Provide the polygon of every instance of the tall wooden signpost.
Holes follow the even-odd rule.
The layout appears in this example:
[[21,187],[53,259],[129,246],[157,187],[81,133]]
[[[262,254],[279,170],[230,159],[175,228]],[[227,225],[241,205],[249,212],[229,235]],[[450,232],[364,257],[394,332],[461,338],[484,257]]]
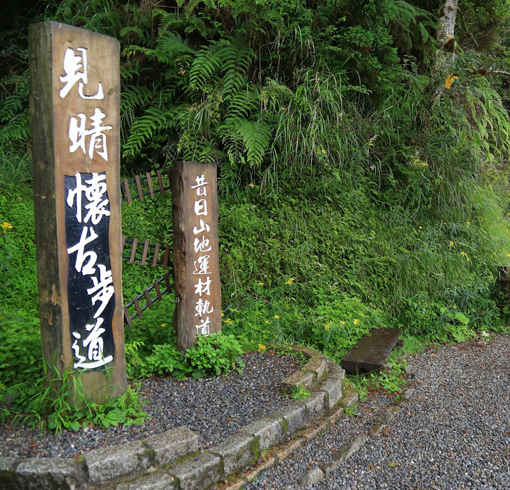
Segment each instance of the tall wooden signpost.
[[203,164],[191,162],[178,162],[173,165],[172,176],[173,232],[174,236],[173,252],[176,305],[174,316],[174,327],[176,331],[178,348],[183,351],[193,346],[198,335],[208,335],[221,330],[221,295],[219,269],[218,228],[217,175],[217,166],[213,164]]
[[123,393],[126,387],[121,276],[121,249],[119,109],[120,100],[119,43],[113,38],[53,22],[44,22],[30,27],[30,120],[32,133],[36,235],[43,356],[47,364],[57,367],[62,375],[67,369],[79,373],[87,396],[97,400]]

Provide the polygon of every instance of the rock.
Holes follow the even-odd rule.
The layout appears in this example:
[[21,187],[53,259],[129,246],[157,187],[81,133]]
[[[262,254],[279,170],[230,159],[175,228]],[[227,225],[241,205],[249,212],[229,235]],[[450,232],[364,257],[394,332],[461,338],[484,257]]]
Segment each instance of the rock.
[[333,462],[328,462],[321,467],[321,469],[326,476],[335,471],[339,468],[339,465],[337,463]]
[[354,440],[343,445],[339,450],[334,452],[332,457],[333,461],[347,460],[350,456],[356,452],[365,444],[367,440],[367,436],[357,436]]
[[322,470],[318,468],[312,470],[303,477],[299,482],[301,486],[306,487],[313,485],[319,482],[324,479],[324,474]]

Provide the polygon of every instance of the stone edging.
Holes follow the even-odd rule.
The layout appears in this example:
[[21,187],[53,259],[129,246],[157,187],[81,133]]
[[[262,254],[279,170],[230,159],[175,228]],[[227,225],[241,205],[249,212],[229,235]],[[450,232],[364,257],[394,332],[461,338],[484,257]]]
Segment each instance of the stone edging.
[[404,392],[404,397],[395,402],[385,411],[376,417],[374,419],[371,426],[366,435],[358,435],[352,440],[346,443],[331,455],[331,461],[324,464],[319,468],[314,468],[302,477],[299,483],[303,487],[307,487],[315,484],[323,480],[328,474],[337,470],[339,461],[346,460],[361,448],[372,437],[379,435],[386,426],[395,416],[401,410],[401,405],[408,402],[416,388],[415,382],[408,382],[406,390]]
[[244,427],[240,431],[216,446],[202,452],[198,452],[198,436],[184,426],[146,439],[88,451],[81,460],[50,458],[21,459],[0,457],[0,487],[6,490],[24,489],[45,490],[61,489],[78,490],[112,489],[119,490],[201,490],[223,481],[247,468],[275,446],[286,443],[287,451],[304,439],[302,435],[289,443],[289,438],[302,429],[313,424],[334,408],[344,395],[343,386],[345,371],[317,350],[299,346],[292,349],[303,353],[309,360],[302,369],[284,380],[284,389],[291,390],[293,386],[303,386],[316,389],[306,400],[298,400]]

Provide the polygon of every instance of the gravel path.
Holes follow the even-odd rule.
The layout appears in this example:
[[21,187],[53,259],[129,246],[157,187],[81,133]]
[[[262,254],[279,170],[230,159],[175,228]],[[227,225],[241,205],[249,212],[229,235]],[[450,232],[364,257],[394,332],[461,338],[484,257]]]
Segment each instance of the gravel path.
[[[415,375],[417,387],[409,402],[401,405],[401,409],[380,435],[372,437],[348,461],[340,461],[338,469],[308,489],[382,489],[401,490],[445,489],[510,490],[510,336],[496,336],[488,345],[471,342],[429,350],[408,362]],[[246,489],[262,489],[288,490],[300,488],[299,481],[306,474],[330,461],[332,452],[358,435],[366,435],[375,414],[390,406],[391,400],[378,394],[359,405],[359,417],[344,417],[321,438],[298,450],[287,460],[261,476]]]
[[0,424],[0,456],[29,458],[34,457],[76,457],[91,449],[134,440],[138,440],[184,425],[199,435],[199,442],[202,448],[207,448],[219,443],[246,425],[275,410],[290,404],[293,400],[281,394],[281,381],[301,366],[293,357],[269,353],[254,353],[242,356],[246,366],[242,374],[235,372],[227,376],[210,379],[187,379],[183,381],[164,377],[147,379],[142,382],[141,392],[147,403],[145,410],[151,417],[143,426],[117,427],[102,429],[91,427],[75,432],[65,431],[57,436],[47,433],[40,436],[38,431],[24,427],[12,427],[7,424]]

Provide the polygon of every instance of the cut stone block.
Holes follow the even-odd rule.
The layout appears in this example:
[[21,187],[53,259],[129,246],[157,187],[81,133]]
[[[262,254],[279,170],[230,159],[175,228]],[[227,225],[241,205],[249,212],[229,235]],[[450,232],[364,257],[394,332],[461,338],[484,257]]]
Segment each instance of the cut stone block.
[[365,444],[368,439],[367,436],[357,436],[354,440],[347,443],[342,446],[339,450],[334,452],[332,456],[332,460],[336,462],[342,460],[346,460],[353,454],[357,451]]
[[346,409],[350,408],[357,404],[359,398],[358,394],[356,390],[352,389],[351,390],[347,389],[345,391],[340,403]]
[[376,423],[370,427],[368,434],[371,437],[378,436],[385,427],[385,425],[380,423]]
[[20,462],[21,459],[0,457],[0,488],[7,490],[15,489],[17,484],[16,483],[16,477],[15,472],[16,468]]
[[284,418],[284,430],[286,437],[292,434],[306,425],[307,421],[307,414],[306,407],[304,401],[299,401],[301,402],[296,402],[278,412],[276,412]]
[[327,410],[331,410],[341,399],[343,395],[343,386],[341,380],[330,379],[326,379],[321,385],[319,389],[326,394],[325,406]]
[[306,363],[306,364],[302,369],[302,371],[307,372],[314,372],[316,380],[320,380],[322,377],[327,367],[328,363],[327,358],[313,358]]
[[332,379],[339,380],[343,381],[345,378],[345,370],[343,369],[337,364],[330,361],[328,365],[328,371],[326,375],[326,379]]
[[269,449],[285,439],[285,435],[283,425],[283,414],[280,412],[272,414],[259,420],[253,422],[241,430],[238,434],[247,434],[257,438],[259,445],[259,450],[261,451]]
[[313,384],[314,380],[314,372],[297,371],[283,380],[282,385],[285,392],[291,394],[294,387],[304,386],[305,388],[309,388]]
[[309,347],[303,346],[294,346],[293,349],[294,350],[298,352],[302,352],[308,359],[315,358],[323,358],[327,357],[324,354],[317,350]]
[[142,442],[136,441],[114,446],[93,450],[85,454],[84,458],[87,466],[90,480],[95,483],[106,481],[121,476],[138,474],[151,466],[150,450]]
[[341,362],[342,368],[352,373],[369,372],[382,369],[387,358],[394,347],[401,333],[401,329],[383,328],[373,329],[369,335],[363,337],[344,357]]
[[314,421],[317,418],[321,416],[324,412],[326,394],[321,391],[312,393],[304,402],[306,413],[307,418],[306,422],[307,424]]
[[198,435],[194,433],[186,427],[183,426],[148,438],[145,442],[154,452],[155,462],[159,467],[198,451],[199,447],[199,440]]
[[164,473],[153,473],[151,474],[142,476],[131,481],[120,484],[115,487],[115,490],[178,490],[178,485],[172,476]]
[[395,416],[395,412],[394,414],[393,412],[388,410],[384,412],[377,417],[375,418],[374,423],[377,424],[382,424],[384,425],[391,421]]
[[230,437],[216,447],[212,448],[210,452],[222,457],[223,462],[223,466],[225,477],[239,472],[257,460],[259,455],[259,444],[257,439],[251,435],[238,433]]
[[320,467],[322,468],[321,469],[325,475],[329,475],[329,474],[338,470],[339,469],[339,465],[337,463],[333,462],[329,462]]
[[85,476],[82,466],[69,459],[47,458],[35,458],[25,460],[18,465],[16,471],[16,482],[17,486],[12,487],[27,490],[39,490],[54,489],[70,490],[76,488],[76,482],[84,482]]
[[324,479],[324,474],[322,470],[318,468],[315,468],[309,472],[303,477],[301,479],[299,483],[301,486],[306,487],[314,485],[318,483]]
[[221,460],[219,456],[208,453],[203,453],[198,456],[176,465],[168,472],[179,480],[179,490],[202,490],[215,484],[224,479],[224,475],[221,469]]

